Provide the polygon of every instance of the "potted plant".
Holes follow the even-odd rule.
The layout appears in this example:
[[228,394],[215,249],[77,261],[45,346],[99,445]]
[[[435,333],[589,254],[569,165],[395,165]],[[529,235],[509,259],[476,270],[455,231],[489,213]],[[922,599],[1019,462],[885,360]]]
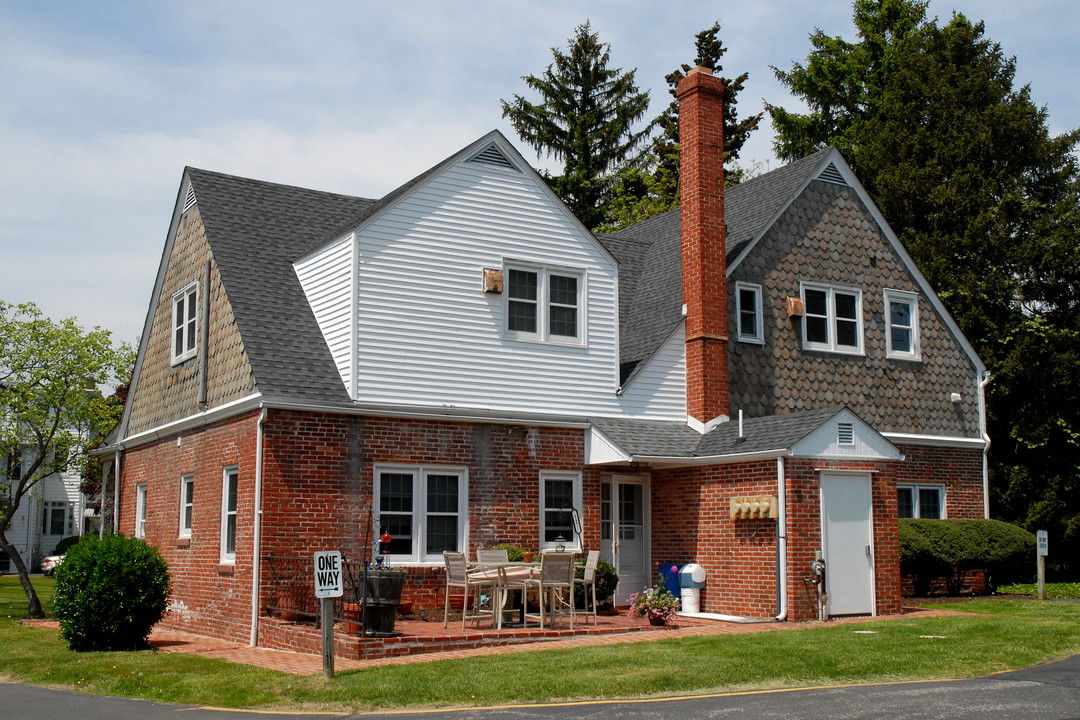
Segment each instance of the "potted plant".
[[628,616],[646,618],[652,626],[662,626],[675,620],[680,606],[680,601],[676,598],[661,584],[642,591],[631,596]]
[[363,619],[365,630],[376,636],[386,637],[394,634],[397,607],[400,602],[404,583],[407,574],[405,568],[391,566],[380,559],[367,565],[365,574],[366,594],[362,588],[358,592],[358,600],[366,600]]

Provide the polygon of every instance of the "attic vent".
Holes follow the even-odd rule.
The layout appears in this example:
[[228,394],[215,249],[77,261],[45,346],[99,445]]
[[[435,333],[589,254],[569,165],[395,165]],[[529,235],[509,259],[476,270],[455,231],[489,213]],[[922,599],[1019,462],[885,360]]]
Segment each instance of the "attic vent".
[[494,145],[491,145],[471,159],[470,161],[494,166],[512,170],[518,170]]
[[839,185],[847,186],[848,184],[834,163],[830,163],[819,175],[817,179],[821,181]]
[[182,212],[185,212],[196,204],[196,196],[193,187],[190,182],[189,182]]
[[838,444],[843,445],[854,445],[854,429],[852,423],[840,422],[837,427],[838,429]]

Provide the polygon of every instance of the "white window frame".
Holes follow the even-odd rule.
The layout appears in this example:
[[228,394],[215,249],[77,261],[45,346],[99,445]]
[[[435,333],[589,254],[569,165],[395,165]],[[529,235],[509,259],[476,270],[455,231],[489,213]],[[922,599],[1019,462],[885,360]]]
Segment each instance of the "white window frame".
[[[239,471],[237,466],[226,466],[222,472],[222,492],[220,542],[220,563],[225,564],[234,564],[236,560],[236,547],[239,530]],[[235,482],[236,490],[236,507],[230,509],[229,505],[230,485],[231,480]],[[229,532],[229,523],[231,519],[232,526],[233,548],[228,548]]]
[[898,492],[901,490],[910,490],[912,494],[912,518],[921,518],[919,495],[921,490],[936,491],[938,495],[939,509],[939,516],[931,519],[943,519],[947,518],[946,504],[946,489],[944,484],[932,483],[897,483],[896,488]]
[[[889,359],[921,361],[921,348],[919,338],[919,322],[918,295],[913,293],[886,289],[884,293],[884,304],[885,332],[887,355]],[[908,304],[911,324],[907,329],[910,334],[910,351],[894,350],[893,345],[892,331],[893,327],[890,304],[894,302],[897,303]]]
[[[760,344],[764,344],[762,286],[759,284],[736,282],[735,287],[736,309],[736,336],[738,341],[742,342]],[[754,296],[754,306],[748,310],[753,313],[755,324],[755,334],[744,334],[742,323],[743,313],[748,309],[743,306],[742,292],[752,292]]]
[[57,536],[57,534],[51,532],[53,515],[57,511],[61,512],[64,519],[63,528],[59,536],[63,537],[73,534],[73,509],[70,502],[65,501],[45,501],[43,504],[43,512],[42,535],[53,536]]
[[[374,467],[373,490],[373,506],[379,515],[383,514],[380,501],[382,478],[383,473],[411,475],[413,479],[412,490],[412,511],[384,511],[389,515],[412,515],[412,547],[409,553],[386,553],[382,555],[391,563],[432,564],[443,565],[444,559],[441,552],[430,554],[426,553],[427,541],[427,520],[429,513],[427,506],[427,482],[431,475],[456,475],[459,480],[456,530],[458,541],[455,552],[467,552],[469,477],[467,467],[457,466],[380,464]],[[449,513],[435,513],[430,514],[449,515]]]
[[[575,346],[586,345],[586,272],[581,269],[507,261],[503,268],[505,281],[503,308],[503,334],[507,339]],[[511,302],[532,302],[511,297],[510,290],[510,274],[513,270],[537,274],[536,321],[537,327],[536,332],[509,329]],[[552,302],[550,298],[550,288],[552,276],[575,278],[577,285],[576,328],[577,332],[575,336],[557,335],[550,333],[551,307],[567,307]]]
[[[546,485],[548,481],[569,481],[573,482],[572,491],[572,515],[575,511],[580,522],[582,515],[583,504],[582,493],[582,476],[581,472],[542,471],[539,476],[539,546],[541,550],[551,550],[556,549],[557,541],[546,539],[546,515],[549,510],[558,510],[562,508],[546,508]],[[571,537],[566,537],[564,544],[565,550],[582,551],[581,538],[571,525],[570,532]]]
[[[864,355],[864,327],[862,291],[856,288],[804,282],[800,286],[800,295],[803,302],[804,312],[802,323],[803,349],[808,350],[823,351],[841,354]],[[836,318],[836,297],[837,293],[854,296],[855,302],[856,346],[842,345],[837,344],[837,334],[838,321],[851,322],[848,318]],[[809,341],[807,331],[807,318],[811,316],[806,296],[808,290],[822,292],[826,294],[826,316],[814,315],[814,317],[823,317],[826,321],[827,340],[823,342]]]
[[[170,342],[172,355],[172,364],[177,364],[195,356],[198,344],[199,326],[199,282],[191,283],[172,296],[172,314]],[[177,346],[177,332],[182,333],[180,347]]]
[[134,537],[141,539],[145,538],[147,506],[147,483],[140,483],[136,485],[136,501],[135,518]]
[[193,496],[194,474],[186,474],[181,477],[180,486],[180,502],[179,529],[178,538],[190,538],[192,534],[193,516]]

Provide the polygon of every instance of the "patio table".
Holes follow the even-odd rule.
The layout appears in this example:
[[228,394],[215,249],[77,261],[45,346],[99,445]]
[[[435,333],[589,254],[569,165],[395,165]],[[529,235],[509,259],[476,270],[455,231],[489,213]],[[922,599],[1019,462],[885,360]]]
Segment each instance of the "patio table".
[[540,566],[538,562],[528,563],[520,561],[489,561],[485,562],[469,562],[469,573],[471,577],[490,579],[495,581],[495,596],[493,600],[493,609],[494,613],[493,626],[497,629],[502,629],[504,612],[508,594],[508,587],[512,582],[525,580],[531,578]]

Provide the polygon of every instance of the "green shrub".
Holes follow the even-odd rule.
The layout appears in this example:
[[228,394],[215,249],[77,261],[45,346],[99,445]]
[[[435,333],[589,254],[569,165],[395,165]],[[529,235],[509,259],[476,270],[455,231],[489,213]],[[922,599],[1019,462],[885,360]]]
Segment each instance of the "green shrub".
[[57,570],[53,612],[60,621],[61,635],[72,650],[81,651],[141,649],[147,647],[146,639],[152,628],[165,614],[170,593],[170,579],[167,566],[155,548],[138,539],[116,535],[99,539],[90,535],[73,546]]
[[609,598],[614,594],[619,579],[616,570],[612,565],[602,558],[600,558],[598,563],[595,577],[596,587],[596,594],[599,601],[603,602]]
[[948,595],[959,595],[966,577],[971,573],[980,571],[985,574],[987,589],[991,591],[998,584],[1015,581],[1030,575],[1035,546],[1035,536],[1014,525],[1000,521],[987,519],[952,519],[944,520],[900,519],[899,526],[901,573],[913,576],[915,595],[926,596],[936,579],[944,579]]
[[64,538],[58,542],[53,552],[56,555],[64,555],[70,548],[81,540],[81,536],[69,536]]

